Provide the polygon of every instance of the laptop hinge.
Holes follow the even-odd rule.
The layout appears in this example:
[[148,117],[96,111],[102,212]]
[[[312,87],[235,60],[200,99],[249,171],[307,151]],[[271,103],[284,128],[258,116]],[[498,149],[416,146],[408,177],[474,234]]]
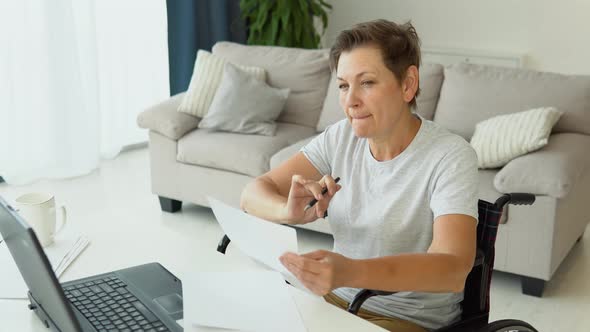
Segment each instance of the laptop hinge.
[[35,313],[41,321],[45,327],[52,330],[52,331],[61,332],[61,331],[55,324],[48,315],[40,304],[35,300],[30,291],[29,290],[28,295],[28,296],[30,303],[28,306],[29,309],[35,312]]

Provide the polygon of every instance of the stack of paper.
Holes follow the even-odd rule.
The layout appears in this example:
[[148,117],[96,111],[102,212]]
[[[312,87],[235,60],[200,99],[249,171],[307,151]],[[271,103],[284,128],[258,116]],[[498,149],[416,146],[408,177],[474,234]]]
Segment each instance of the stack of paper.
[[280,273],[272,271],[244,271],[231,273],[219,272],[205,272],[192,274],[189,282],[183,282],[184,304],[184,322],[194,326],[204,326],[247,331],[270,332],[280,331],[291,332],[302,332],[306,330],[295,303],[289,292],[288,287]]
[[209,202],[217,220],[225,233],[231,240],[231,244],[255,260],[276,271],[261,270],[257,271],[216,272],[195,272],[183,282],[184,313],[185,331],[199,330],[203,327],[230,329],[242,331],[286,331],[301,332],[306,330],[303,320],[284,280],[303,290],[308,290],[279,262],[279,257],[286,252],[297,252],[297,237],[294,229],[269,222],[243,212],[210,197]]
[[[78,233],[74,234],[64,234],[57,237],[52,245],[44,249],[46,255],[56,276],[59,278],[67,268],[80,254],[90,243],[88,238],[84,235]],[[0,244],[0,265],[2,268],[2,281],[0,284],[0,299],[26,299],[28,289],[16,264],[7,247],[5,242]]]

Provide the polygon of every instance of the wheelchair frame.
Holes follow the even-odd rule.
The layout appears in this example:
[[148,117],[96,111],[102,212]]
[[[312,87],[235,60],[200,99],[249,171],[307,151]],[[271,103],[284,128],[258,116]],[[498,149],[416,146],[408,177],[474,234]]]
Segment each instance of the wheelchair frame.
[[[496,235],[503,209],[506,204],[521,205],[530,205],[534,203],[535,195],[526,193],[511,193],[502,195],[493,203],[482,200],[478,201],[477,252],[474,265],[466,280],[463,300],[461,306],[463,310],[461,320],[449,326],[433,331],[437,332],[538,332],[533,326],[523,321],[511,319],[501,320],[489,323],[490,301],[490,287],[494,261]],[[365,301],[371,297],[376,296],[390,295],[396,292],[362,289],[349,305],[347,311],[356,315]],[[217,251],[224,254],[231,240],[225,234],[218,245]]]

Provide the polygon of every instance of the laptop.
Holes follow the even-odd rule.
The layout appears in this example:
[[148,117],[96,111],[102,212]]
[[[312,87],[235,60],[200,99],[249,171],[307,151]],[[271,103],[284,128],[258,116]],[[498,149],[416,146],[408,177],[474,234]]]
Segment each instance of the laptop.
[[0,196],[0,232],[28,288],[29,308],[33,310],[47,328],[58,332],[99,331],[182,331],[183,329],[176,321],[183,318],[182,284],[180,280],[158,263],[150,263],[85,278],[60,284],[32,228]]

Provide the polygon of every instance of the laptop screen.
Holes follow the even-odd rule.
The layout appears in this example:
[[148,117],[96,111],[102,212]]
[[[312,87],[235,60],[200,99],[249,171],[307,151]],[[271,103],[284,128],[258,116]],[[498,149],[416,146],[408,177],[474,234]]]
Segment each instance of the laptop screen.
[[30,226],[0,197],[0,232],[33,298],[61,331],[82,331],[71,307],[67,303],[60,285],[52,270],[49,262]]

